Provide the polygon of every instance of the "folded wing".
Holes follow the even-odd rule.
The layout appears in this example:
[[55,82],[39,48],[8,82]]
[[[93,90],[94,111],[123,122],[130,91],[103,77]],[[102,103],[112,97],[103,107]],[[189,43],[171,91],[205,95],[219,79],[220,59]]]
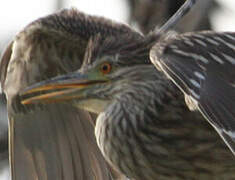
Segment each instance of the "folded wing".
[[198,109],[203,115],[216,130],[224,140],[234,154],[235,152],[235,77],[235,33],[223,32],[225,33],[218,33],[210,31],[205,32],[189,33],[168,38],[161,42],[155,44],[150,53],[151,62],[157,67],[157,69],[162,71],[182,90],[185,95],[186,102],[191,110]]

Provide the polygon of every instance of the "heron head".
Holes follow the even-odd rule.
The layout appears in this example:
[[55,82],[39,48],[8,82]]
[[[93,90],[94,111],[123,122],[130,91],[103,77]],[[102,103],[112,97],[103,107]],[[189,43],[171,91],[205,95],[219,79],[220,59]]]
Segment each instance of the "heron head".
[[110,37],[105,39],[98,35],[90,40],[88,44],[83,63],[80,69],[74,72],[52,78],[35,84],[25,89],[22,93],[23,97],[22,104],[63,102],[71,102],[81,108],[97,113],[101,112],[115,99],[121,96],[126,91],[130,91],[133,86],[150,78],[148,72],[148,71],[155,72],[154,67],[151,65],[148,57],[150,45],[142,38],[137,38],[131,35],[127,35],[120,37]]

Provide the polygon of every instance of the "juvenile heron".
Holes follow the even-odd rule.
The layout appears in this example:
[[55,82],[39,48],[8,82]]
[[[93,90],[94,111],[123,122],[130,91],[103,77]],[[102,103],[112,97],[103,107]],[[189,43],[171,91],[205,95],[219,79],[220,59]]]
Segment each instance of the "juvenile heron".
[[110,169],[99,150],[95,140],[94,132],[94,124],[95,120],[89,113],[75,108],[69,104],[42,105],[38,106],[24,106],[20,103],[19,92],[30,85],[39,81],[47,79],[79,69],[82,63],[88,41],[90,37],[100,33],[100,37],[112,36],[118,36],[122,34],[131,33],[138,39],[142,36],[128,27],[100,17],[89,16],[74,9],[69,10],[64,10],[55,14],[42,18],[34,22],[29,25],[15,37],[6,50],[2,58],[0,66],[1,83],[3,90],[7,97],[7,102],[9,122],[10,148],[10,160],[12,179],[29,180],[39,179],[74,180],[92,180],[96,179],[101,180],[112,179],[110,173]]
[[[0,66],[0,75],[1,83],[4,92],[7,96],[7,101],[9,122],[10,150],[10,162],[12,179],[21,179],[25,180],[40,179],[87,179],[100,179],[102,180],[111,179],[110,170],[103,158],[96,144],[93,132],[95,120],[86,112],[79,110],[68,104],[64,104],[32,106],[24,106],[20,103],[18,94],[23,89],[36,82],[50,78],[54,76],[67,73],[80,68],[89,38],[98,34],[103,38],[110,36],[118,36],[122,34],[130,34],[137,39],[144,38],[141,34],[134,31],[127,26],[102,18],[93,16],[89,16],[75,10],[65,10],[58,13],[40,19],[30,24],[14,38],[3,55]],[[119,176],[119,173],[112,176]]]
[[[111,166],[131,178],[139,180],[172,179],[232,179],[235,175],[235,163],[233,155],[225,145],[216,132],[204,119],[200,113],[188,111],[187,104],[191,110],[199,109],[223,138],[232,150],[234,150],[233,134],[234,110],[230,107],[234,106],[234,86],[228,86],[228,82],[233,84],[234,65],[232,56],[233,50],[232,45],[234,34],[230,33],[216,33],[212,32],[202,33],[195,33],[188,35],[174,35],[164,32],[173,24],[167,24],[158,31],[145,37],[137,36],[132,32],[115,36],[110,36],[104,39],[99,34],[90,39],[86,51],[82,67],[75,72],[53,78],[36,84],[23,91],[23,104],[65,102],[98,114],[95,130],[97,143],[102,153]],[[193,92],[203,95],[211,93],[213,99],[199,99]],[[156,70],[152,65],[149,59],[149,52],[154,42],[156,43],[151,51],[151,59],[162,72]],[[226,72],[223,66],[219,65],[220,61],[229,68]],[[195,78],[190,73],[201,79],[198,84]],[[199,88],[199,83],[208,89]],[[214,82],[217,78],[221,87]],[[212,78],[213,86],[209,86]],[[200,61],[209,62],[205,65]],[[202,37],[206,38],[207,42],[202,40]],[[183,102],[186,98],[187,105]],[[204,56],[208,52],[210,56]],[[221,90],[226,91],[224,95]],[[215,53],[219,48],[220,52]],[[226,59],[218,58],[222,56]],[[179,62],[181,58],[183,63]],[[179,90],[175,85],[179,86]]]

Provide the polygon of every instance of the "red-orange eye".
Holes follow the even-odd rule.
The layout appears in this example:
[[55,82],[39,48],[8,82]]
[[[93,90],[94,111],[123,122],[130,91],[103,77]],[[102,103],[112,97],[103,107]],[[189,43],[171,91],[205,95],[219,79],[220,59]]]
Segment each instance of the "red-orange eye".
[[103,63],[101,66],[101,69],[100,69],[103,74],[107,74],[111,71],[112,67],[111,64],[107,63]]

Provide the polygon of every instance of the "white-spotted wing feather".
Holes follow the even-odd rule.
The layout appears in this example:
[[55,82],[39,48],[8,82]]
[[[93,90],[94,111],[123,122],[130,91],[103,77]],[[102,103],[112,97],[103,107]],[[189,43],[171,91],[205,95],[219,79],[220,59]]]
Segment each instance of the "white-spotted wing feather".
[[232,151],[234,154],[235,150],[235,85],[235,33],[224,32],[222,33],[218,33],[211,31],[204,31],[206,32],[189,33],[176,36],[169,40],[169,39],[159,43],[156,43],[150,52],[150,57],[152,62],[158,69],[162,71],[182,90],[185,95],[185,99],[187,104],[191,110],[199,110],[203,115],[216,130]]

